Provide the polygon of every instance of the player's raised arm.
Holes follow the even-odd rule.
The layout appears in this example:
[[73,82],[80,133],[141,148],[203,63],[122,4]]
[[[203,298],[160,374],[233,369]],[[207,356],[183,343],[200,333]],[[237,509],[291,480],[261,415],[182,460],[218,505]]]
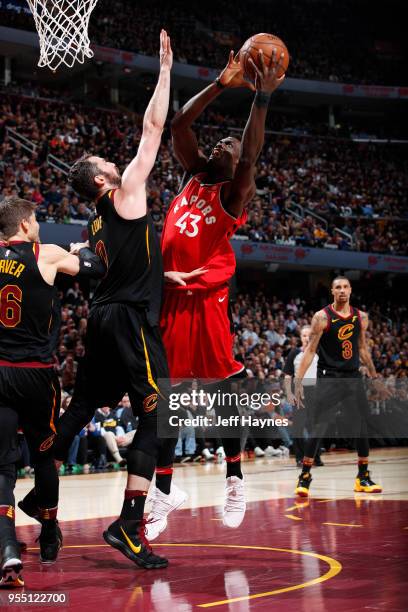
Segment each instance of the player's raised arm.
[[125,219],[135,219],[146,215],[146,194],[145,183],[154,165],[159,148],[164,127],[168,112],[170,91],[170,75],[173,59],[170,38],[163,29],[160,35],[160,71],[158,81],[152,97],[144,114],[142,135],[137,154],[124,172],[120,189],[115,192],[114,204],[118,213]]
[[268,107],[271,95],[283,82],[285,75],[278,77],[282,65],[276,61],[276,55],[274,51],[270,67],[266,67],[262,51],[258,51],[261,69],[256,66],[252,59],[249,60],[256,74],[256,91],[250,114],[244,131],[241,144],[240,157],[234,177],[230,184],[225,186],[223,200],[225,208],[235,217],[240,217],[246,204],[250,201],[255,194],[255,166],[263,146],[264,141],[265,123]]
[[171,130],[174,153],[179,162],[188,173],[193,174],[201,171],[207,162],[207,158],[199,148],[196,136],[191,126],[194,122],[203,112],[209,104],[221,94],[224,89],[244,86],[253,89],[253,85],[249,82],[244,80],[242,69],[238,58],[234,58],[234,54],[232,50],[227,64],[215,81],[187,102],[177,113],[174,117],[171,123]]

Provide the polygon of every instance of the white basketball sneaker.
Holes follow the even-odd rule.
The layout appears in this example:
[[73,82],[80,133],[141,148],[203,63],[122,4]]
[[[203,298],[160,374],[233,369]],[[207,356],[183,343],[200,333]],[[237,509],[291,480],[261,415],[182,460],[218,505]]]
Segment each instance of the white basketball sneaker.
[[228,527],[233,528],[237,528],[242,522],[244,518],[246,509],[246,505],[244,493],[244,486],[243,479],[241,479],[236,476],[231,476],[226,479],[226,493],[223,514],[223,524]]
[[165,530],[167,526],[167,518],[170,513],[180,507],[187,499],[187,493],[183,491],[174,484],[172,482],[171,487],[170,494],[167,495],[162,492],[156,487],[154,489],[151,496],[152,503],[152,507],[145,525],[145,534],[148,540],[151,541],[157,538],[161,532]]
[[281,457],[282,455],[282,451],[279,449],[274,449],[274,447],[270,446],[268,446],[264,451],[266,456],[271,457]]

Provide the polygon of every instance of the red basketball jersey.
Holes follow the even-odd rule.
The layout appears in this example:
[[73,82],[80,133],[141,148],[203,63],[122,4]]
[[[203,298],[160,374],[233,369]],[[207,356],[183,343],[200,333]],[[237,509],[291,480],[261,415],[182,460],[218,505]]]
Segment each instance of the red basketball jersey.
[[209,271],[184,287],[176,285],[170,287],[179,290],[214,288],[226,283],[234,274],[236,265],[235,256],[229,240],[238,228],[246,222],[247,216],[246,210],[238,219],[229,214],[222,206],[220,195],[223,183],[211,184],[205,184],[205,172],[192,177],[181,191],[174,199],[167,214],[162,235],[162,249],[165,271],[175,271],[188,272],[201,267],[205,267]]

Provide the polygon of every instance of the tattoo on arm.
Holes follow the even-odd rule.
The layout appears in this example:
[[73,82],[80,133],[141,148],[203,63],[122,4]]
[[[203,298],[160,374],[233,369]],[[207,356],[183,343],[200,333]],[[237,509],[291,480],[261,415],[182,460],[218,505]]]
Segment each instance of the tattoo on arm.
[[319,311],[315,313],[312,319],[310,334],[309,343],[308,348],[314,352],[316,352],[321,336],[327,324],[327,314],[323,311]]
[[367,312],[359,311],[362,325],[363,332],[364,331],[367,329],[369,320]]

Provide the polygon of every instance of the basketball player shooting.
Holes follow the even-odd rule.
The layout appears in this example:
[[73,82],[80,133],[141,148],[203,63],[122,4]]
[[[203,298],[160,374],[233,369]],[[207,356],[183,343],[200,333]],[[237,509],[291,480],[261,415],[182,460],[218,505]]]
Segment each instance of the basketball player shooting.
[[[263,146],[265,123],[271,95],[283,82],[284,75],[279,78],[277,74],[281,67],[274,53],[268,67],[261,51],[259,55],[259,67],[249,60],[256,74],[255,85],[245,80],[240,63],[231,52],[227,65],[216,80],[193,98],[175,115],[171,125],[174,153],[190,178],[172,202],[165,221],[162,238],[162,251],[167,281],[160,325],[169,362],[171,378],[179,380],[195,378],[220,381],[212,391],[229,392],[231,379],[245,376],[244,366],[233,358],[233,340],[229,315],[229,282],[235,271],[236,262],[230,239],[247,218],[245,207],[255,195],[256,188],[254,179],[257,161]],[[229,136],[217,142],[208,159],[199,147],[192,125],[208,106],[225,90],[233,87],[247,87],[256,91],[242,140]],[[234,529],[241,524],[246,510],[241,462],[240,434],[235,439],[223,438],[227,466],[226,495],[223,514],[223,524]],[[165,493],[170,487],[171,472],[166,473],[166,467],[159,454],[153,507],[147,526],[147,538],[154,539],[166,527],[168,515],[176,506]],[[238,414],[237,406],[219,406],[216,413],[224,417]],[[203,269],[202,275],[187,279],[183,273]]]
[[368,469],[369,447],[367,428],[368,404],[359,369],[361,360],[367,368],[369,376],[374,379],[378,377],[366,342],[366,332],[369,320],[367,314],[350,305],[351,285],[346,277],[338,277],[333,280],[331,290],[334,300],[332,304],[317,312],[313,315],[309,342],[303,354],[295,382],[295,395],[298,406],[303,407],[303,394],[302,381],[312,362],[317,351],[318,353],[316,401],[313,410],[311,436],[305,445],[303,464],[295,492],[302,497],[308,497],[310,484],[312,479],[310,472],[316,454],[329,422],[327,415],[328,410],[338,407],[350,407],[348,416],[362,426],[355,441],[358,457],[358,473],[355,481],[354,492],[378,493],[382,491],[381,487],[372,481]]

